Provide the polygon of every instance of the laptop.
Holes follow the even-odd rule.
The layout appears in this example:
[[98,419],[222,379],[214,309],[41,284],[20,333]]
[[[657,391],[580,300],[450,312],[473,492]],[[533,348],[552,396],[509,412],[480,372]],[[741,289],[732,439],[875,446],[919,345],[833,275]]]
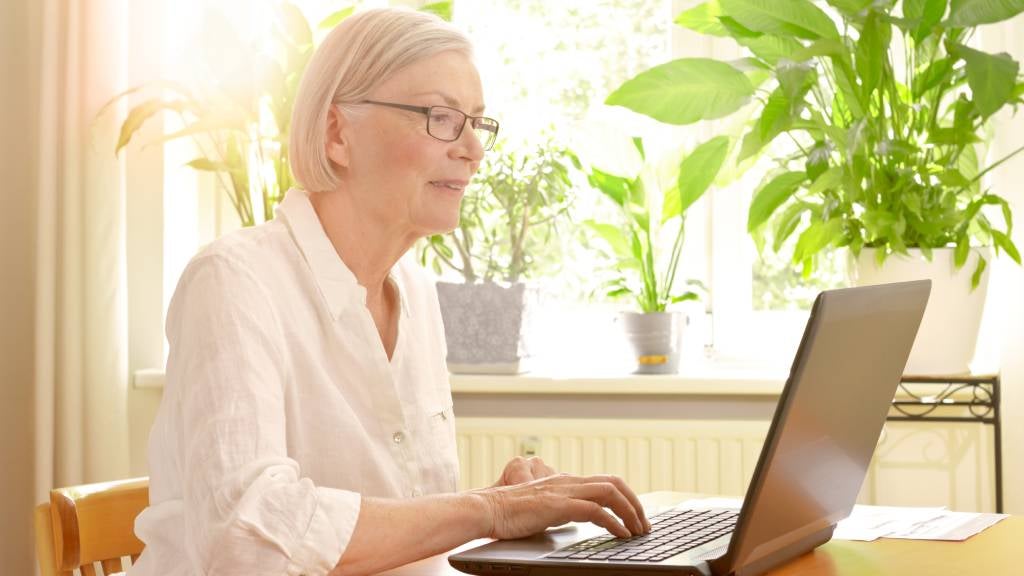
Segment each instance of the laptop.
[[449,563],[462,572],[484,575],[571,575],[587,573],[615,575],[648,575],[660,573],[729,576],[759,575],[829,541],[837,523],[851,513],[920,325],[932,283],[921,281],[824,291],[815,301],[740,511],[672,509],[651,518],[652,534],[618,540],[596,525],[581,523],[555,528],[528,538],[497,541],[449,556]]

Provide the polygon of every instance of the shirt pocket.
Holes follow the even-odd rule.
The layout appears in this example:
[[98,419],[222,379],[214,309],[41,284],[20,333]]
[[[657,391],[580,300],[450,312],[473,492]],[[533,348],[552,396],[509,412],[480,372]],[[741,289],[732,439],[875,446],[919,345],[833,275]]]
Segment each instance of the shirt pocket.
[[458,489],[459,473],[459,466],[454,413],[452,403],[445,403],[430,409],[428,417],[428,430],[432,447],[432,468],[430,476],[433,484],[432,492],[454,492]]

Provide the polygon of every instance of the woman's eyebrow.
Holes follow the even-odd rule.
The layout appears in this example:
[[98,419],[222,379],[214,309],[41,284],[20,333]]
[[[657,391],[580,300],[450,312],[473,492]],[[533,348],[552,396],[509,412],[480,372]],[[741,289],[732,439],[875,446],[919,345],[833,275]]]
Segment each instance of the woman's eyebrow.
[[[461,104],[458,99],[440,90],[432,90],[414,94],[413,97],[428,95],[433,95],[440,96],[448,106],[461,110]],[[481,105],[470,111],[471,114],[478,115],[484,111],[484,106]]]

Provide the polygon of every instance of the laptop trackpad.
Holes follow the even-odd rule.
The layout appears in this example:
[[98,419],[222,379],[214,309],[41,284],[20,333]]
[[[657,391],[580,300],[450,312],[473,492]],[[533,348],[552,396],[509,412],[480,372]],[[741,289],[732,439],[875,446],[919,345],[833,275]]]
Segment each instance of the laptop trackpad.
[[525,538],[513,540],[499,540],[477,548],[458,554],[459,559],[480,561],[485,560],[526,560],[535,559],[579,541],[596,536],[608,534],[605,529],[590,523],[572,523],[556,528],[551,528],[544,532]]

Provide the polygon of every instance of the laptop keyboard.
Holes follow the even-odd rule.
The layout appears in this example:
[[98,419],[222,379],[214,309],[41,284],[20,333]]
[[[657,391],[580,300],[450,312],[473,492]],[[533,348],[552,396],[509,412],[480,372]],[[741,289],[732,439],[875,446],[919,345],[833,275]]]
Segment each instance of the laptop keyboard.
[[546,555],[545,558],[568,559],[582,559],[596,561],[643,561],[656,562],[666,559],[716,539],[731,532],[735,526],[738,512],[723,510],[669,510],[650,519],[652,529],[650,534],[622,539],[607,534],[584,540]]

